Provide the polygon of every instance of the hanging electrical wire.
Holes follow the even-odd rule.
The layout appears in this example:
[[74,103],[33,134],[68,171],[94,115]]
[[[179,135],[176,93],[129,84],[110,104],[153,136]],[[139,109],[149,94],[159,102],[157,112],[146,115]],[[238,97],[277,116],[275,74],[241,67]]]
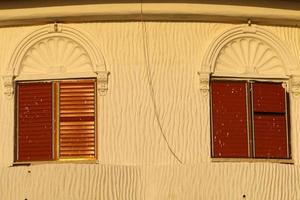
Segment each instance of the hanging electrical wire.
[[176,154],[170,145],[163,130],[162,124],[159,118],[159,115],[155,98],[154,90],[152,81],[151,74],[149,58],[148,40],[147,33],[147,28],[143,18],[143,1],[141,0],[140,3],[140,19],[142,27],[142,36],[143,42],[144,58],[146,63],[145,64],[146,69],[147,77],[150,93],[151,98],[153,105],[155,116],[157,122],[160,130],[160,132],[168,148],[171,153],[180,164],[182,164],[182,162]]

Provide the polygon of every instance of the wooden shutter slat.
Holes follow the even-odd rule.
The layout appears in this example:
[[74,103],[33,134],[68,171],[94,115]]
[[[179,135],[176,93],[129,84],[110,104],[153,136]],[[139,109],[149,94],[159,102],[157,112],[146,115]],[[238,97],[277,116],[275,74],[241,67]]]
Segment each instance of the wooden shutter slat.
[[64,109],[76,109],[89,108],[93,109],[94,108],[93,105],[85,105],[83,106],[79,104],[80,105],[61,105],[61,108]]
[[95,148],[96,144],[95,137],[95,84],[94,80],[78,80],[76,81],[62,81],[60,84],[60,104],[59,102],[60,110],[60,158],[71,158],[86,157],[95,158]]
[[63,113],[67,114],[72,113],[76,114],[79,113],[94,113],[94,108],[90,109],[90,107],[85,107],[87,108],[65,108],[61,109],[61,113]]
[[59,105],[76,105],[74,106],[78,105],[82,105],[83,103],[90,104],[94,104],[94,101],[91,101],[87,100],[85,101],[73,101],[63,102]]
[[73,142],[81,141],[79,142],[83,141],[90,142],[94,142],[93,137],[89,138],[88,137],[84,138],[61,138],[62,141],[63,139],[66,143],[71,142],[72,142],[75,141]]
[[64,97],[95,97],[93,96],[95,95],[91,94],[84,92],[80,92],[82,93],[80,95],[77,93],[81,93],[76,91],[75,91],[73,92],[65,92],[61,95],[62,99]]
[[93,151],[88,151],[80,152],[82,151],[77,151],[76,156],[70,156],[70,154],[71,152],[62,153],[61,156],[63,158],[75,159],[79,157],[82,158],[94,158],[89,155],[94,154],[96,153]]
[[83,132],[79,133],[76,133],[76,135],[67,134],[65,135],[61,135],[60,139],[61,138],[62,141],[64,138],[70,138],[74,139],[81,138],[94,138],[94,133],[92,134],[81,133]]
[[61,125],[61,130],[93,130],[96,128],[93,126],[85,126],[71,125]]
[[69,116],[66,118],[62,117],[60,122],[62,123],[63,121],[63,123],[68,122],[83,122],[83,120],[86,122],[95,120],[94,119],[94,115],[90,116],[81,116],[73,117]]
[[84,144],[81,140],[74,141],[76,140],[74,140],[67,142],[66,140],[65,143],[60,146],[65,147],[69,147],[84,146],[93,146],[95,145],[94,141],[91,141],[89,142],[85,140]]
[[52,160],[52,83],[20,83],[17,85],[18,95],[18,124],[17,128],[18,132],[18,150],[17,161],[33,161]]
[[61,122],[62,125],[80,125],[78,126],[87,125],[91,125],[95,124],[91,121],[72,121],[70,122]]
[[85,116],[86,118],[91,117],[95,116],[94,115],[94,113],[73,113],[75,114],[71,113],[73,114],[61,114],[62,119],[63,118],[67,118],[65,119],[70,118],[82,118],[82,121],[86,121]]
[[[73,102],[76,103],[80,103],[88,101],[93,101],[90,103],[94,103],[94,97],[92,96],[77,96],[73,95],[75,96],[67,96],[69,97],[61,96],[60,99],[64,101],[66,102],[64,103],[69,103]],[[75,97],[77,98],[74,98]]]
[[213,81],[211,84],[212,107],[213,141],[213,157],[248,157],[247,127],[247,118],[246,95],[246,82],[241,81],[237,82],[227,81]]

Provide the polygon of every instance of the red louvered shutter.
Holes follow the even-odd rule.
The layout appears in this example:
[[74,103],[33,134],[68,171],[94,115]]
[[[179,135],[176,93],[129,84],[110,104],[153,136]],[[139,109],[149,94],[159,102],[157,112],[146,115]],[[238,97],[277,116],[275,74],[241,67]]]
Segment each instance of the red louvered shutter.
[[218,157],[229,158],[248,157],[248,151],[247,128],[247,113],[246,92],[247,83],[243,81],[213,81],[211,84],[212,108],[213,140],[213,156]]
[[96,146],[95,141],[95,104],[96,100],[95,91],[95,80],[71,80],[67,81],[60,81],[60,91],[59,95],[60,101],[59,103],[60,117],[59,151],[59,155],[61,159],[76,158],[95,158]]
[[17,143],[18,147],[17,156],[17,161],[37,161],[52,160],[52,83],[41,82],[37,83],[17,83],[17,92],[18,96],[17,101],[18,102],[17,107],[18,112],[17,115],[17,121],[18,119],[17,128],[18,131],[17,136]]
[[253,100],[254,122],[254,130],[255,152],[254,156],[257,158],[287,158],[289,157],[287,137],[286,101],[286,94],[285,90],[280,83],[261,83],[257,82],[252,84],[253,92]]
[[281,83],[271,83],[255,82],[257,83],[252,83],[253,91],[253,106],[254,112],[271,113],[285,113],[285,89],[283,88]]

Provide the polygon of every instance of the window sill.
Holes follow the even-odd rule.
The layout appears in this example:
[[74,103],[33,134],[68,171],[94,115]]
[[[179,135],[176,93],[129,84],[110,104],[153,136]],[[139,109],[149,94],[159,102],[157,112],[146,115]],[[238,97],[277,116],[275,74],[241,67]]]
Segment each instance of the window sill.
[[40,161],[22,162],[14,162],[11,166],[11,167],[24,166],[42,165],[45,164],[99,164],[99,160],[93,159],[88,160],[84,159],[60,159],[62,160],[48,161]]
[[212,162],[240,162],[257,163],[272,163],[289,164],[294,164],[294,163],[293,159],[270,159],[264,158],[266,159],[260,158],[211,158]]

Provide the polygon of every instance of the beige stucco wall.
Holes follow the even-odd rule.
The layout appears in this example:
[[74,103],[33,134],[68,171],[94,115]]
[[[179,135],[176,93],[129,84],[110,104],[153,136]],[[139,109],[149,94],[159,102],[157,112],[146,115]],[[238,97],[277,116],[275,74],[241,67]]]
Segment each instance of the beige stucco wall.
[[[266,162],[213,162],[210,157],[209,98],[200,89],[198,73],[201,69],[205,53],[212,42],[225,31],[240,26],[239,24],[188,22],[145,22],[143,26],[141,22],[100,22],[94,23],[67,24],[67,26],[88,34],[96,46],[101,50],[107,70],[110,71],[107,95],[98,96],[99,115],[98,120],[99,129],[98,138],[99,162],[92,164],[73,163],[57,164],[40,164],[29,166],[12,166],[14,146],[13,99],[0,92],[1,104],[0,127],[0,199],[14,200],[21,199],[36,200],[59,199],[131,199],[245,199],[300,199],[300,161],[298,152],[300,148],[300,139],[297,135],[300,106],[299,100],[291,95],[292,117],[292,154],[294,164],[285,164]],[[47,25],[40,26],[10,27],[0,29],[0,76],[8,73],[6,69],[17,46],[26,36]],[[294,60],[296,71],[300,68],[300,29],[287,27],[258,26],[276,36],[286,47]],[[3,80],[1,80],[1,91],[5,90]]]

